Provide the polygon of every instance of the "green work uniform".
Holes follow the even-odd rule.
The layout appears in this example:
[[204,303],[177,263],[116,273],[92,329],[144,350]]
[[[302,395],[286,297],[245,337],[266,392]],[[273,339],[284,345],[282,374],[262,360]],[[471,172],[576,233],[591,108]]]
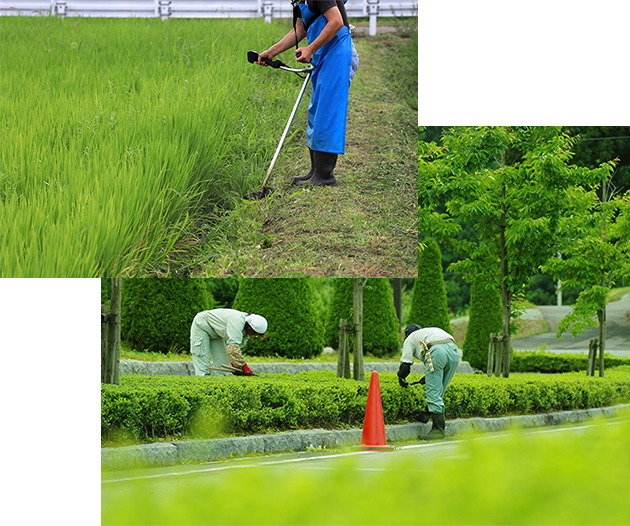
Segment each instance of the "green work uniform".
[[[405,340],[402,351],[401,362],[413,364],[414,358],[423,361],[425,370],[426,390],[426,395],[428,407],[431,413],[441,413],[446,410],[442,398],[449,384],[457,369],[460,358],[458,349],[450,334],[440,328],[424,328],[413,332]],[[430,351],[434,372],[430,371],[425,349],[421,342],[428,344],[444,340],[452,340],[448,343],[441,343],[430,347]]]
[[[210,366],[217,367],[230,364],[227,352],[227,345],[233,344],[243,347],[248,339],[244,332],[246,321],[247,313],[232,309],[214,309],[198,313],[195,317],[191,327],[191,353],[195,370],[197,376],[207,376],[211,374]],[[217,375],[225,376],[232,374],[227,372],[213,371]]]

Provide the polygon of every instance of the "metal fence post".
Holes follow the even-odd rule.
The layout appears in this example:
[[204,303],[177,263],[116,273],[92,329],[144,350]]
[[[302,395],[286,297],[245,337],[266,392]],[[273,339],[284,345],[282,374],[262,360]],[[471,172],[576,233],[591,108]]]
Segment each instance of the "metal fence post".
[[367,0],[368,5],[369,27],[369,36],[376,36],[377,17],[379,13],[379,0]]
[[273,2],[271,1],[264,1],[263,4],[263,10],[264,22],[266,23],[270,23],[273,13]]
[[67,10],[67,4],[63,1],[54,1],[53,8],[54,6],[54,13],[60,16],[66,16]]
[[172,12],[171,11],[171,1],[169,0],[159,0],[158,7],[158,13],[162,20],[167,20],[170,16]]

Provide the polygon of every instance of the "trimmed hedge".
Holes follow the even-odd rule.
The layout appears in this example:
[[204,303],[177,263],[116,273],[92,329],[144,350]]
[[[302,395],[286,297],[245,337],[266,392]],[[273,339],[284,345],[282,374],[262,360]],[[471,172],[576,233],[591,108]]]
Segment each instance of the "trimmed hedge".
[[[550,374],[554,373],[575,372],[582,371],[585,375],[588,357],[583,354],[553,353],[542,351],[513,351],[511,355],[510,368],[511,372],[518,372],[523,373],[527,372],[546,373]],[[613,356],[604,352],[604,373],[606,376],[608,368],[626,365],[630,366],[630,358]],[[596,368],[598,371],[599,358]],[[481,370],[486,370],[485,365]]]
[[[330,428],[360,427],[365,413],[370,378],[362,382],[337,378],[332,370],[292,375],[288,373],[247,378],[227,377],[145,376],[136,375],[122,376],[120,385],[102,384],[102,438],[108,441],[119,434],[133,435],[137,440],[148,441],[154,438],[180,434],[192,438],[204,438],[234,434],[254,434],[315,427]],[[630,402],[630,365],[608,370],[605,378],[587,377],[582,372],[548,376],[532,374],[514,375],[507,379],[475,375],[456,375],[444,396],[448,418],[498,416],[591,408]],[[425,387],[400,388],[395,373],[380,373],[380,388],[385,422],[389,424],[417,420],[426,403]]]

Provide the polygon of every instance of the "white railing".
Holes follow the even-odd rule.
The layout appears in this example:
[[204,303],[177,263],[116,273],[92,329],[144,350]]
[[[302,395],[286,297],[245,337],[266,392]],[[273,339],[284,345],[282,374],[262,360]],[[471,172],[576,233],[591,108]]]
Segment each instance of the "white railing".
[[[47,15],[97,17],[144,17],[181,18],[237,18],[264,17],[268,20],[273,17],[287,18],[292,16],[291,0],[73,0],[54,0],[40,1],[18,0],[0,0],[0,15]],[[370,16],[370,18],[394,16],[417,16],[418,0],[347,0],[346,10],[349,17],[357,17]]]

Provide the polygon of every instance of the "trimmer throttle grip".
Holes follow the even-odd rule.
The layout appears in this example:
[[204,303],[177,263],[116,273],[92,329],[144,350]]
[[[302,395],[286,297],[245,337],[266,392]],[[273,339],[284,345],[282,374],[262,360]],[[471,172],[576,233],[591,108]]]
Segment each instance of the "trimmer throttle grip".
[[[278,68],[285,65],[282,61],[278,59],[273,61],[266,59],[262,59],[266,64],[274,68]],[[259,55],[256,51],[248,51],[247,55],[249,63],[255,63],[258,61]]]

